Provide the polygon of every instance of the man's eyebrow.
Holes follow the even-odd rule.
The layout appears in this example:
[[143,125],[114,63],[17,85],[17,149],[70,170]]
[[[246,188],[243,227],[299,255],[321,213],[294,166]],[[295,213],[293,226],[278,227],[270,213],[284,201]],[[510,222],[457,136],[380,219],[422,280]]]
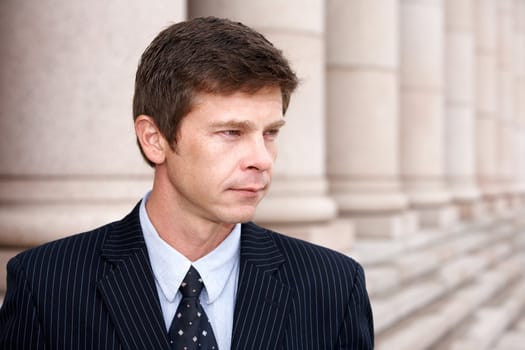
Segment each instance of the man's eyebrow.
[[[211,124],[211,128],[228,128],[237,129],[252,130],[257,128],[253,122],[246,120],[238,121],[240,120],[229,120],[227,121],[223,121],[215,122]],[[271,123],[264,128],[267,129],[280,128],[286,123],[284,119],[279,120]]]
[[283,119],[281,119],[277,121],[273,123],[272,123],[265,128],[268,129],[280,128],[286,124],[286,121]]

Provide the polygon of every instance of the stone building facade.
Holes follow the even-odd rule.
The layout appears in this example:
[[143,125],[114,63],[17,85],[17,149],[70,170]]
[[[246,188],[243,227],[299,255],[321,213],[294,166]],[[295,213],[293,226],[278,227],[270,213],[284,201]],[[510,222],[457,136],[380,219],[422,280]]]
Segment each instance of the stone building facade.
[[59,0],[24,1],[4,0],[0,2],[0,102],[3,113],[0,128],[0,296],[5,290],[5,263],[20,250],[76,232],[80,232],[124,216],[149,188],[152,172],[140,157],[133,134],[131,108],[134,74],[140,54],[160,29],[171,23],[196,16],[213,15],[239,20],[262,32],[289,57],[301,81],[286,118],[272,191],[259,207],[256,222],[351,255],[364,265],[373,306],[378,349],[517,349],[525,339],[525,0],[236,0],[92,1],[84,3]]

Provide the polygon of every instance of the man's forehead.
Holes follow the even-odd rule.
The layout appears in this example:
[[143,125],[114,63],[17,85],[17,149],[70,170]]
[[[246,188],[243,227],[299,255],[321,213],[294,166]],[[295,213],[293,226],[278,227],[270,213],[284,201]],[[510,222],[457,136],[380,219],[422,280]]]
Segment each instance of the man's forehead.
[[196,102],[201,102],[207,98],[212,97],[226,98],[238,96],[254,97],[263,94],[274,94],[282,98],[282,93],[281,88],[277,85],[268,85],[256,89],[244,88],[234,89],[236,90],[201,91],[197,90],[193,92],[192,99]]

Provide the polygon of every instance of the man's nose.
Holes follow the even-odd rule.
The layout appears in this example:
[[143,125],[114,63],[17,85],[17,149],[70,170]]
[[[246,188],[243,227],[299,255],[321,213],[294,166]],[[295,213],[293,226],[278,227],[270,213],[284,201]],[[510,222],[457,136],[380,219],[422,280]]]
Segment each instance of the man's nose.
[[264,137],[258,137],[250,140],[249,144],[247,146],[247,152],[243,161],[243,169],[251,169],[261,171],[265,171],[271,169],[273,165],[275,158],[275,154],[274,145],[269,146],[265,141]]

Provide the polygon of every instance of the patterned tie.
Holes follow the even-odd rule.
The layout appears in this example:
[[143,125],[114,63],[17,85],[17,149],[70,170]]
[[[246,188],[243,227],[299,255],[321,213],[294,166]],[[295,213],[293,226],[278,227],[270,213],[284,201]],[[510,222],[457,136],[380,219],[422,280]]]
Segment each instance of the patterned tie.
[[183,297],[178,307],[169,330],[170,345],[173,350],[219,350],[209,320],[202,307],[199,300],[199,296],[203,287],[203,282],[197,270],[191,266],[182,283],[179,289]]

